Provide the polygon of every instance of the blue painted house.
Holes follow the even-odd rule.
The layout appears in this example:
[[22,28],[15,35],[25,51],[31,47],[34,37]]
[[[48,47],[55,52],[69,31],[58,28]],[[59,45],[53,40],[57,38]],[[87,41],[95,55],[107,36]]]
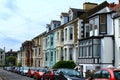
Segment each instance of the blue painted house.
[[54,67],[53,66],[56,62],[56,32],[54,30],[58,27],[59,27],[61,22],[60,21],[52,20],[50,24],[47,24],[47,28],[46,26],[47,29],[46,40],[47,47],[46,45],[45,59],[45,63],[44,66],[46,66],[50,68]]

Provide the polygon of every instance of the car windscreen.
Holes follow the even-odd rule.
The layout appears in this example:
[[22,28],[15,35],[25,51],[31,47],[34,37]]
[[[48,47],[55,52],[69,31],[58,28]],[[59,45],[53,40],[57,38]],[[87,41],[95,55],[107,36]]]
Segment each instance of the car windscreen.
[[116,80],[120,80],[120,71],[114,71],[114,75]]
[[63,74],[70,76],[82,77],[81,76],[83,75],[81,73],[75,70],[69,69],[71,70],[67,69],[69,70],[65,70],[64,69]]
[[29,67],[24,67],[24,70],[29,70]]

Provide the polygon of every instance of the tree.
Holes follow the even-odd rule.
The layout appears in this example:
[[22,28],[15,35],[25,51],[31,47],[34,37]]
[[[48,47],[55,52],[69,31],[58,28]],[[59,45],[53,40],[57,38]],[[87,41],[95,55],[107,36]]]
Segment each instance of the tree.
[[56,63],[53,67],[54,69],[63,68],[73,68],[77,65],[73,62],[75,61],[60,61]]
[[22,66],[22,63],[20,61],[17,65],[18,67]]
[[16,60],[16,56],[8,56],[6,59],[6,60],[8,64],[8,65],[13,66],[15,66]]

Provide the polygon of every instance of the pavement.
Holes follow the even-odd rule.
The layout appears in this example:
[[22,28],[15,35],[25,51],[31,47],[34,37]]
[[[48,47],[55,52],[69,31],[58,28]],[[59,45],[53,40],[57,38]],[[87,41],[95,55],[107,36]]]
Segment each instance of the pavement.
[[3,80],[1,76],[0,75],[0,80]]
[[0,74],[0,80],[4,80],[2,76]]

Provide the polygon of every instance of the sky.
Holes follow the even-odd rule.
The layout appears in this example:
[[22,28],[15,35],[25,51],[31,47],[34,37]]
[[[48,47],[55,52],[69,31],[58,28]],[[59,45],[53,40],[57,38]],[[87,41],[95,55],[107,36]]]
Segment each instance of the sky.
[[[99,4],[103,2],[104,0],[0,0],[0,48],[2,48],[2,50],[5,46],[6,51],[9,51],[11,49],[14,51],[20,50],[20,48],[23,42],[25,42],[27,40],[31,40],[38,35],[46,31],[46,24],[48,24],[52,21],[50,20],[60,20],[60,14],[63,12],[68,12],[69,8],[74,8],[83,9],[83,3],[86,2],[90,2],[94,3],[94,2]],[[106,1],[111,3],[112,2],[114,1],[117,5],[118,1],[119,0],[106,0]]]

